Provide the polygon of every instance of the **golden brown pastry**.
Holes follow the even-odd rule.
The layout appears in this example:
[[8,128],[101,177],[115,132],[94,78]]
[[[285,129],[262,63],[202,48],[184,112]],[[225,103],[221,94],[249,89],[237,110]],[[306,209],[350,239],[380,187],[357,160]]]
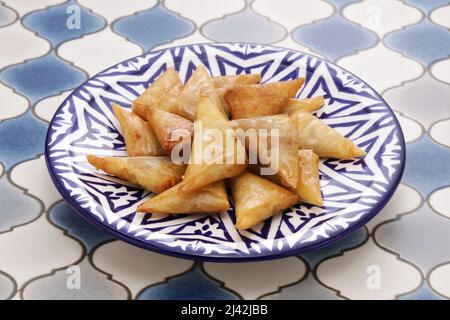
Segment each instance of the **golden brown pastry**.
[[112,104],[112,108],[120,124],[124,138],[128,156],[156,156],[165,154],[150,124],[142,119],[132,111],[123,108],[116,104]]
[[169,68],[160,76],[145,90],[143,94],[133,101],[133,105],[132,108],[134,112],[142,118],[148,120],[147,113],[149,107],[157,107],[170,112],[177,101],[177,98],[182,89],[183,85],[176,71],[172,68]]
[[232,88],[233,86],[245,84],[256,84],[260,82],[261,78],[261,74],[242,74],[238,75],[222,76],[212,78],[214,86],[221,102],[223,108],[229,115],[229,107],[225,100],[224,96],[228,89]]
[[348,159],[350,158],[364,156],[366,153],[355,145],[350,139],[346,138],[336,130],[332,128],[310,113],[308,112],[295,112],[292,116],[297,120],[298,130],[298,140],[300,149],[311,149],[320,157],[326,157],[340,159]]
[[171,162],[170,157],[100,157],[92,155],[87,155],[88,162],[95,167],[111,175],[121,178],[155,193],[159,193],[175,185],[181,180],[187,165],[177,165]]
[[323,96],[312,97],[314,98],[304,99],[290,99],[289,103],[285,106],[282,108],[281,113],[286,113],[290,114],[298,111],[311,112],[311,113],[317,110],[324,105],[324,100]]
[[[254,164],[251,155],[257,155],[258,161],[264,166],[270,165],[275,168],[276,154],[278,157],[278,169],[272,174],[277,174],[281,180],[283,185],[287,187],[296,188],[298,181],[298,143],[296,125],[295,119],[284,114],[277,115],[242,119],[234,120],[230,122],[233,127],[244,130],[244,133],[251,129],[256,129],[258,133],[257,143],[250,143],[246,139],[245,144],[249,152],[249,160]],[[274,146],[272,146],[270,129],[277,129],[279,134],[278,145],[278,149]],[[259,147],[261,142],[260,139],[267,142],[267,150],[260,150]],[[267,129],[268,137],[264,136],[261,129]],[[272,153],[278,151],[277,154]],[[267,157],[263,156],[267,154]]]
[[178,184],[162,193],[157,195],[138,206],[137,211],[150,213],[171,214],[202,213],[217,213],[226,211],[229,207],[229,204],[224,181],[222,180],[206,186],[194,192],[183,194],[179,192],[180,184]]
[[225,93],[224,97],[231,111],[232,119],[248,118],[261,116],[272,115],[280,113],[283,107],[288,104],[290,98],[294,97],[297,92],[304,83],[304,78],[298,78],[298,79],[273,83],[248,85],[240,85],[232,87]]
[[163,110],[158,108],[149,108],[147,115],[148,115],[148,119],[162,147],[167,154],[170,154],[175,145],[183,141],[190,142],[193,134],[193,122],[175,114]]
[[199,66],[190,77],[179,95],[176,106],[170,111],[192,121],[196,120],[196,115],[197,105],[201,96],[208,96],[213,103],[219,106],[220,110],[225,114],[225,112],[222,107],[211,77],[203,66]]
[[[183,193],[190,192],[197,190],[216,181],[232,177],[238,175],[244,171],[246,167],[245,158],[245,150],[240,141],[232,134],[231,139],[227,139],[226,131],[233,133],[231,126],[220,110],[220,107],[207,97],[201,97],[198,104],[197,111],[197,122],[202,123],[202,132],[194,132],[194,136],[190,158],[188,166],[179,190]],[[210,132],[219,133],[221,141],[215,139],[211,140]],[[242,159],[238,159],[238,150],[242,150],[244,155]],[[211,159],[205,159],[202,155],[211,155]],[[208,153],[204,150],[216,150],[217,152]],[[226,146],[227,142],[231,145]],[[200,145],[201,150],[197,149]]]
[[299,181],[296,190],[300,200],[301,201],[319,206],[323,206],[323,202],[320,187],[320,182],[318,166],[319,157],[311,150],[299,150],[298,154],[299,158],[299,165],[300,169],[299,174]]
[[231,179],[231,189],[235,207],[236,221],[236,228],[241,230],[250,228],[256,225],[277,213],[281,212],[295,204],[297,201],[297,195],[267,180],[246,171],[242,174]]

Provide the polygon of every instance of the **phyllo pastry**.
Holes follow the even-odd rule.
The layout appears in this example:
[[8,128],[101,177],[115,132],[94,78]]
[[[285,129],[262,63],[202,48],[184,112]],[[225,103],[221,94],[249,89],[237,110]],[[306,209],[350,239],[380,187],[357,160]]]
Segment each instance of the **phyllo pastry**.
[[187,165],[172,163],[169,157],[100,157],[92,155],[87,155],[88,162],[95,167],[109,174],[128,181],[155,193],[159,193],[170,188],[180,182],[185,171]]
[[145,90],[143,94],[133,101],[133,111],[142,118],[148,120],[147,113],[149,107],[157,107],[170,112],[175,105],[179,94],[183,88],[183,84],[180,79],[177,72],[173,68],[169,68],[160,76]]
[[149,108],[148,114],[148,119],[156,135],[160,144],[166,153],[170,154],[175,145],[183,142],[190,143],[194,128],[193,122],[175,114],[163,110],[158,108]]
[[317,110],[324,105],[324,100],[323,96],[319,96],[315,97],[306,99],[290,99],[290,100],[287,105],[282,108],[281,113],[289,113],[287,114],[293,113],[298,111],[311,112],[311,113]]
[[320,157],[326,157],[340,159],[347,159],[357,157],[364,156],[366,153],[355,145],[351,140],[345,137],[337,131],[320,120],[309,112],[297,112],[292,115],[297,120],[298,130],[298,141],[300,149],[311,149]]
[[319,157],[311,150],[299,150],[298,154],[299,158],[299,179],[298,184],[296,190],[299,197],[300,201],[305,202],[319,206],[323,206],[323,202],[320,187],[320,180],[318,166]]
[[226,91],[224,97],[231,111],[232,119],[236,119],[256,117],[276,114],[280,113],[283,107],[288,104],[290,98],[294,97],[304,82],[304,78],[298,78],[298,79],[266,84],[240,85],[235,86]]
[[[189,163],[185,174],[181,183],[180,192],[191,192],[216,181],[232,177],[238,175],[244,171],[246,167],[245,156],[245,149],[239,140],[235,136],[229,122],[222,113],[219,106],[207,97],[201,97],[198,104],[197,111],[197,122],[202,125],[201,130],[195,131],[194,136]],[[215,139],[211,139],[213,133],[221,135]],[[228,135],[231,131],[232,135]],[[205,152],[209,150],[212,152]]]
[[213,82],[215,88],[224,110],[229,115],[229,107],[225,100],[224,96],[227,91],[234,86],[238,85],[249,84],[258,84],[261,80],[261,74],[238,74],[240,75],[220,76],[212,78]]
[[203,187],[197,191],[185,194],[179,192],[180,184],[178,184],[162,193],[157,195],[138,206],[137,211],[143,212],[165,214],[177,214],[200,213],[219,213],[228,210],[229,204],[224,181],[222,180]]
[[128,156],[156,156],[165,154],[150,124],[142,119],[132,111],[121,107],[117,104],[113,104],[112,107],[115,114],[120,124],[124,138]]
[[219,106],[220,110],[225,114],[225,112],[222,107],[220,100],[217,94],[211,77],[203,66],[198,66],[184,86],[178,98],[176,106],[170,111],[193,121],[196,119],[196,112],[198,103],[201,96],[208,96],[213,103]]
[[[272,168],[277,169],[272,175],[277,174],[281,180],[283,185],[287,187],[296,188],[298,181],[298,140],[295,119],[284,114],[269,116],[234,120],[229,123],[236,129],[241,129],[247,133],[246,139],[244,143],[249,153],[249,160],[251,155],[258,155],[258,160],[262,165],[261,167],[271,166]],[[257,138],[253,143],[247,139],[248,135],[250,129],[256,129]],[[271,129],[277,130],[278,134],[278,138],[276,141],[275,131],[272,133]],[[272,138],[275,143],[278,139],[278,146],[272,144]],[[265,145],[268,150],[261,150]],[[277,160],[278,166],[273,162]],[[238,137],[240,132],[237,132]]]
[[241,230],[250,228],[256,225],[277,213],[281,212],[295,204],[297,201],[297,195],[267,180],[246,171],[242,174],[231,179],[231,190],[234,201],[236,220],[236,228]]

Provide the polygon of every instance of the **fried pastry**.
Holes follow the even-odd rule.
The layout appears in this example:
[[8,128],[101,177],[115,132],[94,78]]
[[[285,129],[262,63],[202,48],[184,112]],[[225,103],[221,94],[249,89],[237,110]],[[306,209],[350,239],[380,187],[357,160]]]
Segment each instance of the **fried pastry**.
[[[197,109],[197,121],[202,124],[202,129],[194,132],[194,136],[189,163],[179,189],[181,193],[191,192],[216,181],[232,177],[238,175],[244,171],[246,167],[245,158],[245,151],[243,159],[238,159],[238,154],[239,150],[245,150],[240,141],[233,135],[231,138],[227,137],[227,131],[233,133],[231,126],[227,120],[219,109],[220,107],[207,97],[201,97]],[[217,133],[221,136],[217,139],[210,140],[211,136],[210,133]],[[206,150],[211,150],[210,159],[205,159]]]
[[175,114],[163,110],[158,108],[149,108],[147,115],[148,115],[148,119],[158,139],[160,144],[166,153],[170,154],[175,145],[183,141],[190,141],[193,134],[193,122]]
[[289,103],[285,106],[282,108],[281,113],[286,113],[290,114],[298,111],[311,112],[311,113],[317,110],[324,105],[324,100],[323,96],[319,96],[315,97],[306,99],[290,99]]
[[[273,161],[278,160],[278,170],[271,174],[277,174],[281,180],[283,185],[287,187],[296,188],[298,181],[298,141],[296,133],[296,122],[293,117],[289,117],[285,114],[252,118],[234,120],[230,122],[233,127],[241,129],[246,133],[250,129],[256,129],[257,135],[257,143],[250,143],[247,139],[245,142],[246,147],[249,151],[249,155],[257,155],[258,161],[264,166],[270,166],[274,167]],[[271,129],[277,129],[279,137],[277,146],[272,145]],[[260,150],[260,146],[265,146],[260,139],[267,140],[266,146],[267,150]],[[264,136],[262,129],[267,129],[267,136]]]
[[178,96],[184,86],[180,79],[177,72],[172,68],[168,68],[165,72],[154,81],[138,98],[134,100],[132,108],[134,112],[142,118],[148,120],[147,113],[149,107],[157,107],[170,112],[177,102]]
[[185,194],[179,192],[180,184],[178,184],[162,193],[159,194],[138,206],[137,211],[152,213],[169,214],[205,213],[217,213],[226,211],[229,207],[229,204],[224,181],[222,180],[203,187],[197,191]]
[[298,78],[298,79],[273,83],[246,85],[240,85],[232,87],[225,93],[224,97],[231,111],[232,119],[236,119],[256,117],[276,114],[280,113],[283,107],[288,104],[290,98],[294,97],[297,92],[304,83],[304,78]]
[[299,158],[299,179],[298,184],[296,190],[300,200],[301,201],[319,206],[323,206],[323,202],[320,187],[320,182],[318,166],[319,157],[311,150],[299,150],[298,154]]
[[196,111],[200,96],[208,96],[213,103],[219,106],[220,110],[225,114],[225,112],[222,107],[220,100],[217,94],[211,77],[203,66],[198,66],[186,83],[178,97],[176,106],[170,111],[192,121],[196,120]]
[[309,112],[295,112],[292,116],[297,120],[298,130],[298,140],[300,149],[311,149],[320,157],[327,157],[339,159],[348,159],[350,158],[364,156],[366,153],[355,145],[351,140],[345,137],[337,131],[326,124]]
[[297,203],[297,195],[267,180],[246,171],[242,174],[231,179],[231,190],[235,206],[236,222],[235,227],[241,230],[250,228],[256,225],[277,213],[279,213]]
[[187,166],[182,164],[179,165],[172,163],[169,157],[100,157],[92,155],[87,155],[88,162],[95,167],[111,175],[121,178],[155,193],[159,193],[170,188],[180,182]]
[[156,156],[165,154],[150,124],[142,119],[132,111],[123,108],[116,104],[112,104],[112,108],[120,124],[124,138],[128,156],[132,157],[135,156]]

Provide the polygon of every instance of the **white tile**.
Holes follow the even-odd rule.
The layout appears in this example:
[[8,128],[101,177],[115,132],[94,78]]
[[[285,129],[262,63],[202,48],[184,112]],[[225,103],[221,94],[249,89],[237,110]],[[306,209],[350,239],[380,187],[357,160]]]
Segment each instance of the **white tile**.
[[154,48],[151,50],[155,50],[167,48],[175,46],[191,44],[198,43],[208,43],[212,42],[210,39],[206,38],[200,33],[198,29],[195,32],[190,35],[186,37],[180,38],[168,43],[165,43]]
[[440,121],[434,124],[430,129],[430,134],[433,139],[442,144],[448,147],[450,147],[450,119]]
[[439,293],[447,297],[448,298],[450,298],[450,263],[448,264],[442,265],[438,267],[431,272],[429,276],[429,280],[431,287]]
[[61,94],[40,100],[34,107],[34,111],[37,116],[41,119],[47,122],[50,122],[58,108],[64,100],[72,91],[66,91],[62,93]]
[[447,187],[440,189],[433,192],[430,196],[428,201],[431,207],[437,212],[449,218],[450,218],[450,187]]
[[10,232],[0,234],[0,269],[11,275],[16,281],[19,288],[27,281],[35,277],[49,273],[54,269],[70,265],[80,258],[82,253],[82,247],[78,242],[64,235],[63,231],[50,224],[46,219],[44,214],[40,218],[33,222],[16,228]]
[[0,29],[0,38],[3,44],[2,44],[0,64],[0,69],[13,64],[22,63],[24,60],[42,56],[50,50],[50,44],[45,40],[37,36],[31,31],[24,28],[19,21],[18,21],[7,27]]
[[370,237],[369,241],[362,246],[344,253],[344,255],[326,260],[319,265],[317,271],[318,279],[324,284],[340,292],[342,296],[352,299],[393,299],[398,295],[408,292],[420,286],[421,282],[421,274],[419,270],[408,263],[400,260],[393,254],[379,248]]
[[398,119],[404,135],[405,143],[410,143],[417,140],[421,137],[424,132],[424,130],[422,126],[416,121],[403,115],[398,112],[395,112]]
[[450,5],[449,5],[442,7],[438,8],[432,12],[430,16],[432,21],[443,26],[447,28],[450,28]]
[[423,67],[418,63],[410,59],[404,57],[398,53],[388,49],[381,43],[374,47],[363,51],[353,55],[345,57],[338,61],[339,65],[354,73],[363,80],[373,87],[380,93],[389,88],[400,84],[403,82],[419,77],[423,71]]
[[71,41],[63,43],[58,49],[58,54],[63,58],[72,62],[78,67],[82,68],[92,76],[101,71],[111,66],[129,58],[139,55],[143,53],[142,49],[137,45],[128,41],[124,38],[114,33],[108,27],[102,31]]
[[298,26],[312,23],[313,21],[323,19],[333,14],[333,6],[322,0],[299,1],[297,0],[281,0],[277,1],[269,0],[257,0],[252,3],[253,10],[263,15],[268,17],[273,21],[277,22],[282,25],[290,31],[291,30]]
[[301,45],[294,40],[288,35],[287,37],[280,41],[273,44],[275,46],[279,46],[285,48],[296,50],[304,53],[311,54],[318,57],[323,58],[325,58],[321,55],[313,51],[309,48]]
[[150,285],[164,281],[168,277],[177,275],[186,271],[193,265],[192,261],[172,257],[155,253],[126,243],[121,241],[113,241],[99,247],[93,254],[93,262],[96,267],[105,272],[111,275],[113,279],[127,286],[130,290],[134,298],[139,291]]
[[23,162],[14,167],[11,171],[10,178],[15,184],[24,189],[30,194],[35,196],[41,200],[44,204],[46,210],[53,204],[62,198],[61,196],[55,187],[50,177],[45,161],[44,155],[38,156],[38,158]]
[[445,60],[439,61],[432,65],[431,70],[432,75],[442,81],[447,82],[445,83],[450,83],[450,59]]
[[352,4],[344,8],[343,14],[346,18],[355,22],[364,27],[377,33],[381,37],[392,31],[397,30],[420,21],[422,16],[421,11],[401,1],[395,0],[368,0]]
[[229,0],[225,1],[221,0],[192,0],[188,1],[182,0],[165,0],[164,5],[170,10],[176,12],[196,23],[197,27],[199,28],[206,22],[240,10],[245,7],[245,0]]
[[411,212],[420,207],[422,200],[420,193],[414,189],[404,184],[399,184],[397,189],[385,207],[371,220],[365,225],[371,233],[375,227],[380,224],[389,220],[395,219],[399,215],[404,213]]
[[7,0],[6,3],[7,5],[17,11],[22,18],[26,13],[33,11],[38,10],[65,2],[65,0],[41,0],[37,1],[23,0]]
[[16,117],[24,113],[28,108],[28,103],[27,99],[20,95],[16,93],[10,88],[0,83],[0,121],[11,118]]
[[255,299],[263,295],[277,291],[279,287],[287,285],[298,281],[304,277],[306,272],[306,267],[303,261],[296,257],[290,257],[288,258],[268,261],[258,262],[228,263],[204,263],[204,268],[207,273],[214,278],[224,283],[224,286],[238,293],[245,299]]
[[131,1],[121,0],[100,0],[78,0],[77,2],[81,5],[88,8],[92,9],[96,13],[102,16],[110,23],[117,19],[121,17],[132,15],[133,13],[141,11],[152,7],[157,4],[157,0],[135,0]]

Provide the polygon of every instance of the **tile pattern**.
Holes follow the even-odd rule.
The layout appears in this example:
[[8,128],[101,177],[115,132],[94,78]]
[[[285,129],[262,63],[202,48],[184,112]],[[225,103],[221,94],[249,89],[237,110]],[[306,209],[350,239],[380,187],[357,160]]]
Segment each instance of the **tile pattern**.
[[[136,0],[123,5],[123,1],[65,0],[24,1],[7,0],[0,3],[0,39],[7,44],[0,53],[0,299],[250,299],[254,298],[267,299],[450,299],[450,213],[449,209],[450,185],[450,89],[450,3],[445,0],[421,1],[417,0],[313,0],[306,2],[290,0],[277,1],[259,0],[190,0]],[[379,215],[366,226],[331,246],[301,256],[266,262],[237,264],[195,263],[149,252],[118,241],[84,221],[61,198],[49,179],[42,154],[47,125],[56,109],[67,94],[90,76],[121,60],[152,49],[187,43],[211,41],[243,41],[268,43],[300,50],[327,58],[359,75],[378,90],[397,112],[407,143],[407,163],[403,180],[392,199]]]

